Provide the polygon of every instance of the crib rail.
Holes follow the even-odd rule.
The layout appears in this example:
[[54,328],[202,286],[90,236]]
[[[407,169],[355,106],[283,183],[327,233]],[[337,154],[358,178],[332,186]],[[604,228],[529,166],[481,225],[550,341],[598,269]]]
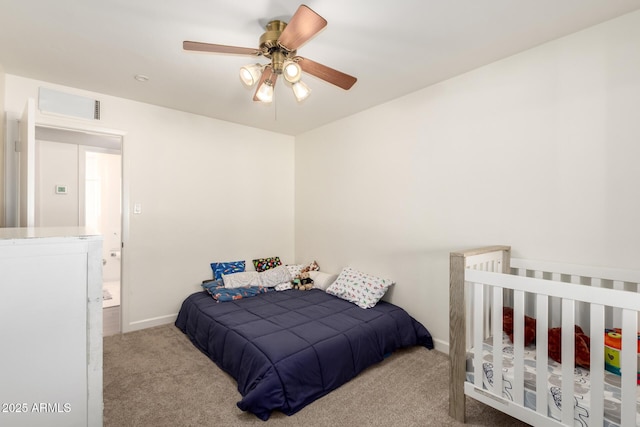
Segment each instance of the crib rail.
[[[615,325],[622,328],[621,372],[622,400],[621,425],[636,425],[637,333],[640,328],[640,272],[515,259],[510,259],[510,248],[506,246],[496,246],[451,254],[450,261],[450,416],[464,423],[464,393],[531,424],[558,425],[573,425],[574,405],[563,405],[561,423],[547,417],[548,397],[546,392],[536,394],[536,410],[531,410],[524,407],[524,314],[536,318],[536,372],[547,372],[547,329],[553,327],[562,326],[562,361],[574,361],[574,325],[580,324],[591,338],[590,387],[591,412],[590,425],[602,425],[604,409],[604,329]],[[492,387],[483,383],[482,366],[482,351],[474,351],[474,383],[465,383],[466,353],[467,348],[482,349],[484,340],[493,336],[493,372],[502,372],[502,306],[513,306],[514,361],[513,401],[502,399],[503,375],[494,375]],[[562,363],[562,402],[574,402],[573,363]],[[547,375],[537,375],[536,390],[548,390]]]
[[[467,270],[465,279],[473,283],[474,304],[473,315],[482,322],[481,314],[484,310],[483,299],[485,287],[489,287],[494,297],[493,303],[502,308],[503,289],[512,289],[514,294],[514,362],[513,403],[525,411],[523,399],[524,395],[524,368],[522,351],[524,347],[524,325],[516,325],[516,319],[524,319],[525,293],[535,290],[538,301],[534,317],[544,320],[537,322],[536,340],[536,372],[547,372],[547,325],[545,321],[548,308],[546,302],[551,297],[560,298],[562,306],[562,360],[571,362],[562,364],[562,402],[574,402],[573,365],[575,345],[574,341],[575,307],[577,303],[588,303],[591,310],[590,317],[591,331],[604,331],[605,307],[615,307],[621,311],[622,330],[621,370],[623,374],[621,380],[622,398],[621,425],[636,425],[637,334],[638,310],[640,306],[640,294],[632,292],[586,286],[549,280],[541,281],[531,277],[513,276],[473,270]],[[602,425],[603,419],[604,383],[604,332],[591,334],[591,367],[590,371],[591,385],[591,425]],[[502,323],[493,316],[494,355],[494,372],[501,372],[495,362],[502,360]],[[476,351],[474,365],[475,387],[484,393],[482,381],[482,351]],[[547,393],[536,393],[536,412],[547,419]],[[562,425],[573,425],[574,415],[574,405],[562,405]],[[487,392],[502,398],[502,375],[494,375],[493,389]],[[484,336],[482,329],[476,325],[474,332],[474,349],[481,349]],[[547,390],[547,376],[537,375],[537,390]],[[533,417],[524,420],[536,424]],[[514,409],[513,415],[519,415],[520,410]],[[502,317],[501,311],[497,317]]]
[[[640,293],[640,271],[588,266],[513,258],[511,262],[511,274],[557,281],[565,283],[574,283],[599,288],[626,290],[631,292]],[[576,313],[576,324],[580,325],[588,336],[591,331],[589,321],[589,308],[587,304],[578,302],[575,307]],[[561,305],[559,299],[552,299],[549,303],[549,315],[548,319],[549,327],[556,327],[561,326],[561,320],[557,314],[561,312]],[[605,328],[611,328],[622,323],[621,310],[611,307],[605,307]],[[526,298],[525,303],[525,314],[534,317],[533,310],[535,303],[534,298]],[[640,318],[637,327],[640,329]]]

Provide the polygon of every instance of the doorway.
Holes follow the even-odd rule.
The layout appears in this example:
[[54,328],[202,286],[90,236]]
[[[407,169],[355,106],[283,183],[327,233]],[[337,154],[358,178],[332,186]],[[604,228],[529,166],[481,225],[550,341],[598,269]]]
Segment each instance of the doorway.
[[122,170],[121,137],[36,126],[35,134],[35,225],[44,227],[79,226],[85,227],[103,236],[103,332],[105,336],[121,332],[121,290]]

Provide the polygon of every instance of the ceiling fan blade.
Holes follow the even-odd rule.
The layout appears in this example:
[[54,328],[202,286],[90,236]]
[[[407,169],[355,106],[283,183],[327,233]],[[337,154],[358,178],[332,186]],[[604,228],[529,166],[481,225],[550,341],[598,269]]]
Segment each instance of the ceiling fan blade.
[[292,51],[296,50],[315,35],[327,25],[327,21],[322,17],[305,5],[301,5],[297,10],[287,25],[278,38],[278,44],[287,50]]
[[349,90],[356,82],[357,78],[331,68],[306,58],[297,56],[294,59],[300,66],[303,71],[339,87],[345,90]]
[[271,80],[271,86],[275,89],[275,84],[277,80],[277,74],[274,73],[271,66],[266,66],[263,71],[261,77],[256,86],[256,90],[254,94],[253,101],[261,101],[257,96],[258,92],[263,84],[266,80]]
[[205,52],[229,54],[247,55],[254,56],[258,56],[262,55],[262,51],[258,49],[214,44],[190,41],[183,41],[183,49],[185,50]]

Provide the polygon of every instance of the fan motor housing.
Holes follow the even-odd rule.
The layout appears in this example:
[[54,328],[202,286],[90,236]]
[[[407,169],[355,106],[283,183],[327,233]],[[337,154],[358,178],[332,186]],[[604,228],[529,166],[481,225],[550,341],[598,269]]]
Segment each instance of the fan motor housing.
[[285,59],[295,56],[296,51],[288,51],[278,44],[278,39],[288,24],[279,20],[272,20],[266,26],[266,32],[260,37],[259,44],[261,50],[266,58],[272,59],[272,66],[275,73],[281,74],[283,64]]

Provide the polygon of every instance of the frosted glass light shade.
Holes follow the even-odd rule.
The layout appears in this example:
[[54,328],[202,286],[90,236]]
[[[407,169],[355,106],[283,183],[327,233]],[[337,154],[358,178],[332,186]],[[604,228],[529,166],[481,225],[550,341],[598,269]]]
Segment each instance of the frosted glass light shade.
[[296,98],[299,102],[304,100],[305,99],[310,95],[311,89],[305,84],[301,81],[298,81],[292,85],[292,89]]
[[262,66],[259,64],[249,64],[251,65],[244,66],[240,68],[240,78],[243,84],[248,87],[251,87],[256,84],[260,77]]
[[261,102],[268,103],[272,102],[273,98],[273,86],[266,81],[262,83],[262,84],[259,88],[256,94],[256,96]]
[[286,80],[291,83],[295,83],[300,80],[302,71],[300,66],[295,62],[291,61],[287,61],[284,65],[283,70],[283,75]]

